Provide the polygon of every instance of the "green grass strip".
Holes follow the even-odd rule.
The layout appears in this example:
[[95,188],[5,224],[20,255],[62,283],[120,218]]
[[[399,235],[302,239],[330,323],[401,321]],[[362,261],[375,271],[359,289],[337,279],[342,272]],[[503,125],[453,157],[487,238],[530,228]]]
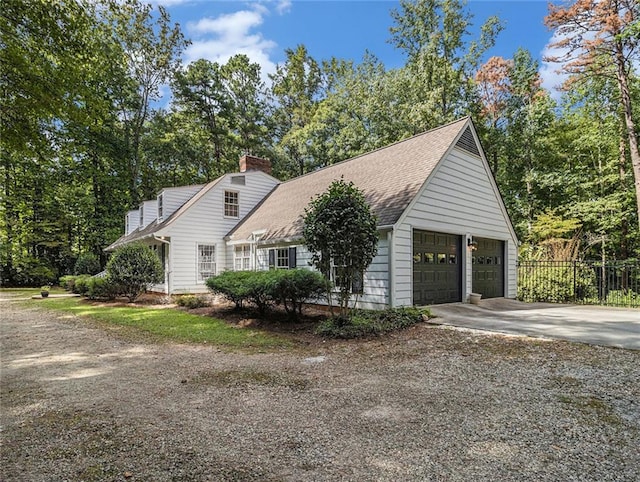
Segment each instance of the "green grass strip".
[[106,323],[136,329],[166,340],[193,343],[202,343],[232,347],[274,348],[291,345],[288,341],[281,338],[252,329],[234,327],[221,320],[206,316],[195,315],[169,308],[154,308],[134,306],[120,306],[94,305],[77,298],[64,298],[43,300],[38,302],[41,307],[58,311],[66,312],[81,317],[86,317]]

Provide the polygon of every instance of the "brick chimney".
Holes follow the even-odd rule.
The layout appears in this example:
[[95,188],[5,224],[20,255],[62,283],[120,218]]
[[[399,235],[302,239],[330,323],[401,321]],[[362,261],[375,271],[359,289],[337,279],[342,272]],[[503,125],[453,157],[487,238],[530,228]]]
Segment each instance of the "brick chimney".
[[272,169],[271,162],[267,159],[265,159],[249,155],[243,155],[240,159],[239,164],[240,172],[243,172],[255,170],[259,170],[271,175]]

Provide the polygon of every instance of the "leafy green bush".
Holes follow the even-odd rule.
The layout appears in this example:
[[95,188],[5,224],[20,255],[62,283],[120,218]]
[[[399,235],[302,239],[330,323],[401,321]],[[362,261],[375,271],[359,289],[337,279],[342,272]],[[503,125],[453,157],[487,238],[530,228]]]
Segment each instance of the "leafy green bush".
[[111,280],[121,288],[121,293],[125,296],[132,302],[139,296],[152,284],[163,282],[163,270],[161,262],[157,254],[141,243],[131,243],[118,248],[113,254],[107,265],[107,274]]
[[250,276],[246,280],[247,300],[255,305],[260,315],[264,315],[270,307],[276,300],[275,291],[276,279],[278,275],[278,271],[272,270],[270,271],[261,271],[249,272]]
[[247,271],[226,271],[218,275],[210,278],[206,280],[207,287],[214,293],[219,294],[235,304],[236,308],[240,309],[247,300],[249,295],[248,284],[248,279],[252,276],[253,272]]
[[209,306],[209,301],[203,296],[186,295],[179,297],[176,301],[178,305],[189,309],[193,309],[205,307]]
[[295,269],[293,270],[280,270],[272,271],[273,281],[274,296],[278,301],[282,302],[286,312],[295,319],[296,314],[302,314],[302,304],[312,299],[318,299],[325,295],[329,287],[327,280],[320,273],[304,269]]
[[251,303],[256,306],[260,314],[264,314],[273,304],[281,302],[286,310],[292,317],[301,312],[302,304],[310,299],[320,297],[326,291],[327,283],[320,273],[302,269],[294,270],[244,271],[226,271],[217,276],[208,279],[206,283],[209,289],[215,293],[220,294],[240,308],[247,302]]
[[86,280],[87,289],[86,292],[86,296],[90,299],[95,300],[99,299],[104,300],[114,300],[120,293],[120,287],[107,276],[103,277],[91,277]]
[[101,271],[100,261],[96,255],[92,253],[82,253],[78,258],[74,266],[74,274],[79,275],[83,274],[94,275]]
[[73,288],[73,292],[85,296],[89,289],[89,280],[92,277],[88,275],[80,275],[75,277],[75,280]]
[[540,263],[520,268],[518,287],[518,300],[528,302],[541,302],[564,303],[592,298],[597,296],[595,272],[587,266],[575,265],[568,263]]
[[358,338],[369,336],[375,336],[392,331],[405,328],[423,321],[423,315],[430,316],[429,310],[419,309],[411,307],[403,307],[401,308],[389,308],[380,311],[374,310],[352,310],[350,318],[342,317],[337,317],[331,318],[320,324],[316,330],[317,334],[327,337],[347,339]]
[[604,304],[608,306],[629,307],[635,307],[640,306],[640,293],[637,293],[632,290],[628,289],[629,290],[610,290],[607,294]]
[[56,279],[56,274],[52,267],[42,260],[29,257],[21,259],[14,267],[15,270],[14,279],[16,286],[40,286],[54,283]]
[[67,291],[73,292],[74,290],[75,282],[77,278],[77,276],[73,275],[68,275],[60,277],[59,282],[62,288],[63,288]]

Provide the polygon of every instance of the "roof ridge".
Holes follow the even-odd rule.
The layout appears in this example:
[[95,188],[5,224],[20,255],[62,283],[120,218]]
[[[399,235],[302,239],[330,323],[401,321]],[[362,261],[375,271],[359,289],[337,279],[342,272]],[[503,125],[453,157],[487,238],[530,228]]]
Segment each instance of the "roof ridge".
[[359,154],[355,156],[320,168],[303,174],[285,181],[281,181],[279,185],[287,184],[291,182],[295,181],[336,166],[345,164],[358,159],[364,156],[370,155],[379,151],[388,149],[395,146],[422,136],[432,133],[436,131],[450,126],[454,124],[469,120],[472,116],[468,115],[445,124],[422,132],[381,147]]

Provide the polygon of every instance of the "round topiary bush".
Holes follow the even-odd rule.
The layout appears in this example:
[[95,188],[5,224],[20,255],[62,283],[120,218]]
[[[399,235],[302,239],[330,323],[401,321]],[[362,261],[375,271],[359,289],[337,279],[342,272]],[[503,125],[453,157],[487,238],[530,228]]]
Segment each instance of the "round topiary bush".
[[116,250],[107,264],[106,270],[110,280],[120,288],[122,294],[128,298],[131,303],[136,300],[150,285],[162,282],[164,278],[163,270],[161,262],[157,254],[141,243],[132,243],[121,247]]

